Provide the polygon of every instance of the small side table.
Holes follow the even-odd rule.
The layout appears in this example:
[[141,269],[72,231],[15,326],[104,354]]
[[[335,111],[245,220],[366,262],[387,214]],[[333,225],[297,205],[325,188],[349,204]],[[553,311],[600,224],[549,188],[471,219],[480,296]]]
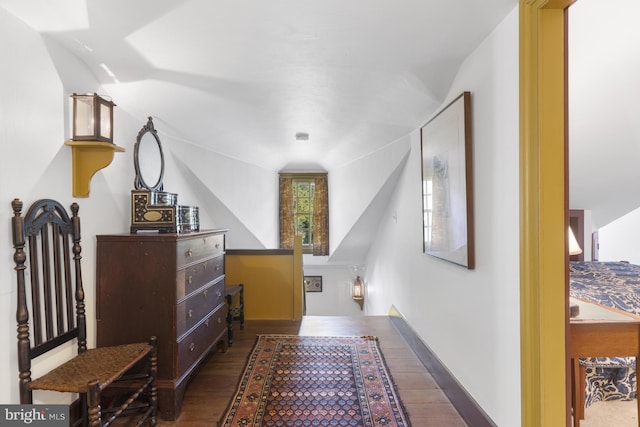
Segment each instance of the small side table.
[[[230,347],[233,342],[233,321],[237,319],[240,323],[240,329],[244,329],[244,288],[243,284],[238,284],[236,285],[225,285],[225,297],[227,304],[227,317],[226,317],[228,328],[228,343]],[[239,294],[239,301],[236,306],[232,305],[235,294]]]
[[[580,306],[579,315],[570,319],[570,354],[572,366],[572,389],[573,427],[579,427],[580,421],[584,419],[585,391],[586,384],[585,367],[579,363],[579,358],[598,357],[611,357],[632,356],[636,358],[636,369],[639,373],[640,365],[640,320],[638,316],[594,303],[590,303],[571,298],[571,301],[576,303]],[[637,409],[640,413],[640,399],[637,399]],[[640,427],[640,417],[637,422]]]

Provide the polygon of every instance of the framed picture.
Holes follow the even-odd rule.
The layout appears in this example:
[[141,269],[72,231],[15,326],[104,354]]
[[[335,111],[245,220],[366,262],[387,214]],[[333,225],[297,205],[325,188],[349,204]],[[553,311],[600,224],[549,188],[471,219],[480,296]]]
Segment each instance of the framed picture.
[[421,128],[422,186],[423,224],[423,245],[424,253],[443,259],[470,269],[474,268],[475,259],[474,255],[473,202],[471,144],[471,92],[463,92]]
[[322,292],[322,276],[304,276],[303,279],[304,287],[306,292]]

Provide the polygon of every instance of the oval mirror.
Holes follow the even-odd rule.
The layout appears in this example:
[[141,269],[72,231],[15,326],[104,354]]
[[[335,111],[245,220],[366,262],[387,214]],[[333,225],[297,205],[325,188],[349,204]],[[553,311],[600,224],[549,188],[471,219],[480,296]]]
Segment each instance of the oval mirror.
[[163,191],[164,157],[160,140],[154,127],[151,116],[146,125],[142,128],[138,134],[134,148],[134,164],[136,175],[134,185],[135,189],[146,189],[150,191]]

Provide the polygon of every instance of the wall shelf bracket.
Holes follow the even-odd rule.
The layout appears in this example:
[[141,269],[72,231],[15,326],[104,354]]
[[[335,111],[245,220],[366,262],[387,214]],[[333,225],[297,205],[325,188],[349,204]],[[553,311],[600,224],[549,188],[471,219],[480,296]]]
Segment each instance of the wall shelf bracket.
[[75,197],[88,197],[91,178],[97,171],[106,167],[112,162],[115,152],[125,152],[124,148],[108,142],[94,141],[67,141],[64,143],[72,148],[72,195]]

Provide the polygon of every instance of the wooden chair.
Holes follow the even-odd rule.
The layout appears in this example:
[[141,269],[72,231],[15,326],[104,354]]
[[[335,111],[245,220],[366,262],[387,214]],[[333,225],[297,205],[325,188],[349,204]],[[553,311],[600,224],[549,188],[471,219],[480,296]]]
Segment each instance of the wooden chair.
[[[157,421],[157,393],[156,376],[157,370],[156,337],[151,337],[148,343],[135,343],[111,347],[87,349],[85,305],[81,271],[80,222],[77,202],[71,205],[72,218],[58,202],[48,199],[39,200],[30,207],[25,216],[21,216],[23,205],[22,200],[14,199],[11,204],[13,209],[12,227],[15,268],[17,275],[17,324],[20,403],[32,404],[32,390],[48,390],[78,394],[83,414],[78,423],[91,426],[107,426],[119,416],[125,414],[133,415],[133,409],[141,415],[138,426],[147,422],[153,427]],[[39,378],[31,379],[31,360],[75,338],[77,341],[77,355]],[[100,407],[105,400],[110,400],[109,409]]]

